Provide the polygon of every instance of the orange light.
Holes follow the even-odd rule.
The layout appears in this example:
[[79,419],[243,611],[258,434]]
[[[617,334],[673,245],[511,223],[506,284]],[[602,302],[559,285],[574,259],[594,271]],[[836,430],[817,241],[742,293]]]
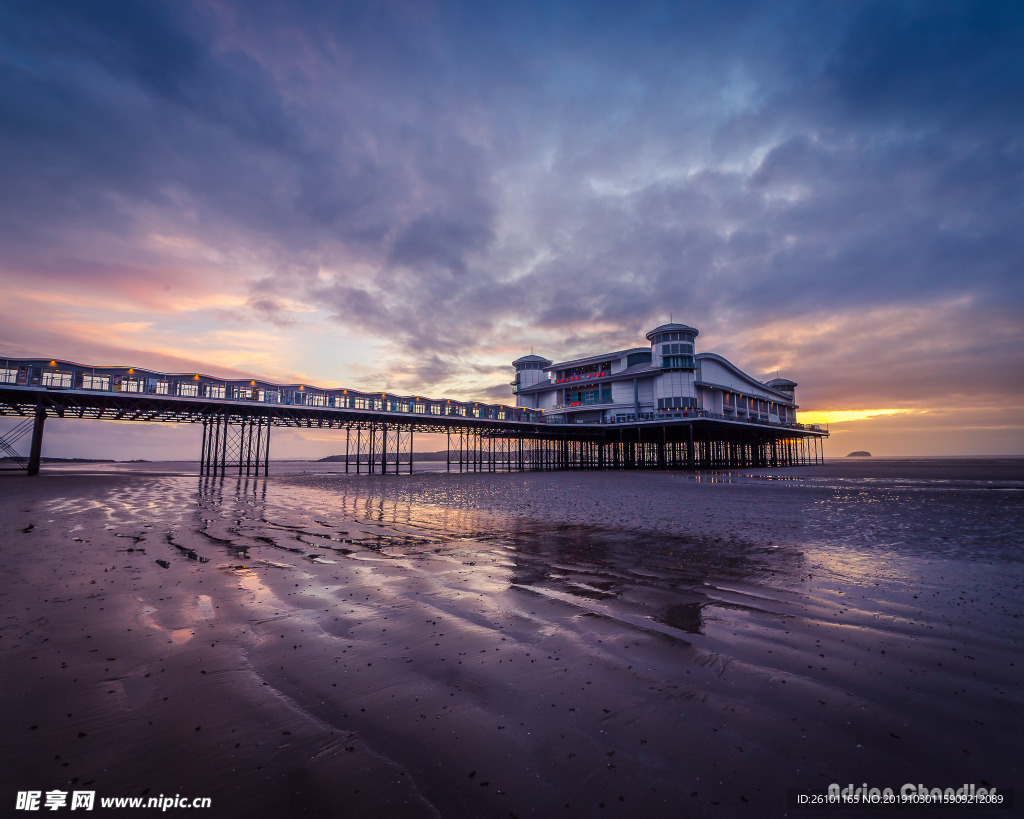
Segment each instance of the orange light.
[[253,381],[251,381],[251,385],[254,386],[256,385],[256,383],[253,379]]
[[134,369],[132,368],[131,367],[128,371],[129,374],[134,374]]
[[194,374],[194,379],[197,380],[201,377],[197,374],[195,376]]
[[302,385],[301,384],[299,388],[301,392],[303,389],[304,391],[304,386]]
[[51,360],[50,365],[51,366],[56,366],[57,364],[58,363],[54,360]]

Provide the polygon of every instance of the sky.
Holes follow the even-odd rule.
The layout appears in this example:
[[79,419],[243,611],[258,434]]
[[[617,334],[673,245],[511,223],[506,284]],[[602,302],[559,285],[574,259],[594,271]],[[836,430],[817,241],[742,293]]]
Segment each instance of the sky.
[[[756,377],[796,380],[802,420],[830,423],[829,457],[861,449],[880,455],[1022,455],[1024,447],[1024,4],[1015,1],[825,2],[382,1],[6,2],[0,14],[0,357],[31,357],[511,403],[511,360],[532,350],[554,361],[646,344],[644,333],[671,318],[699,328],[698,350],[719,353]],[[49,425],[44,455],[126,458],[178,453],[188,431],[65,421]],[[332,441],[287,433],[274,454],[315,457],[338,450]]]

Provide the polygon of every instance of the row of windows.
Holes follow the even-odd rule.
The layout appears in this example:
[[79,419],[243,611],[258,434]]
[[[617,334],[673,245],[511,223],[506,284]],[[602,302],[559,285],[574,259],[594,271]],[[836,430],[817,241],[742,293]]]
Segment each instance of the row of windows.
[[691,355],[694,353],[694,344],[690,343],[674,343],[664,345],[661,350],[663,355],[676,355],[680,354]]
[[656,335],[652,337],[652,343],[663,343],[673,341],[684,341],[692,343],[695,338],[694,334],[686,332],[667,332]]
[[742,412],[748,412],[752,414],[778,416],[783,417],[787,416],[788,407],[778,404],[770,400],[730,393],[725,393],[723,397],[723,411],[727,413]]
[[290,390],[266,389],[257,385],[236,385],[214,384],[194,379],[173,380],[125,375],[98,375],[93,373],[44,369],[24,365],[16,368],[9,366],[0,368],[0,383],[40,385],[53,388],[78,389],[186,397],[241,400],[254,402],[441,415],[453,415],[501,420],[528,419],[533,413],[528,409],[517,410],[482,406],[471,406],[458,403],[352,395],[331,395],[319,390]]
[[692,356],[680,355],[664,356],[662,360],[662,368],[685,368],[694,369],[694,360]]
[[556,379],[570,379],[598,375],[605,375],[611,372],[611,361],[607,361],[567,369],[558,371],[556,375]]
[[625,423],[634,422],[638,420],[643,421],[650,421],[655,419],[655,414],[652,412],[642,412],[638,414],[634,413],[615,414],[615,423]]
[[657,405],[659,410],[670,409],[695,409],[699,406],[696,398],[680,397],[669,397],[667,398],[660,398]]

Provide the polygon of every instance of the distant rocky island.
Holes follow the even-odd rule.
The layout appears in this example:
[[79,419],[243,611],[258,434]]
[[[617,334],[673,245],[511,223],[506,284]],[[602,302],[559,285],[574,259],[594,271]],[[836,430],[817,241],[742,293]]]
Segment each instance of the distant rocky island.
[[867,451],[855,451],[850,453],[845,457],[871,457],[871,453]]

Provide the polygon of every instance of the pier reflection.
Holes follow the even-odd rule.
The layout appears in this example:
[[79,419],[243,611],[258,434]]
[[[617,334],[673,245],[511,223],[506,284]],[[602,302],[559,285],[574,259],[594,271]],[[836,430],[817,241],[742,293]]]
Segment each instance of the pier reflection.
[[[658,624],[660,633],[679,636],[703,634],[709,620],[726,609],[742,609],[757,605],[758,594],[745,595],[735,590],[760,585],[773,573],[794,574],[803,554],[727,538],[701,538],[646,531],[547,522],[473,509],[456,484],[412,493],[401,484],[383,479],[321,479],[316,485],[254,478],[205,478],[200,481],[195,516],[196,533],[234,559],[249,561],[252,572],[285,565],[315,572],[334,572],[338,560],[402,563],[403,576],[428,576],[438,593],[455,595],[469,589],[481,595],[534,592],[596,614],[635,624]],[[423,503],[421,497],[445,503]]]

